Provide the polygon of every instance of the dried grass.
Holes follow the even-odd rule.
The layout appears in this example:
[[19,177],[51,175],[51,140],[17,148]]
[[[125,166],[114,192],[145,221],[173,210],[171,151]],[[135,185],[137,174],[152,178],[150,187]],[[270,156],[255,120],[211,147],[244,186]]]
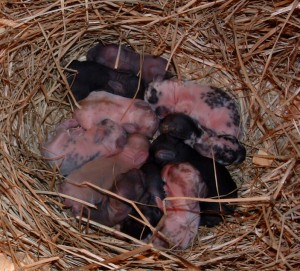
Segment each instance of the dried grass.
[[[0,186],[1,190],[0,217],[0,254],[4,267],[10,264],[25,270],[213,270],[299,270],[300,262],[300,203],[299,159],[300,155],[300,75],[299,36],[300,30],[299,1],[286,0],[274,1],[219,0],[215,1],[173,1],[169,0],[151,1],[99,1],[95,0],[21,1],[1,1],[0,6],[0,39],[1,135]],[[138,51],[164,56],[173,64],[179,77],[196,80],[232,90],[239,101],[242,113],[243,138],[248,150],[247,160],[240,167],[232,167],[231,171],[240,188],[240,199],[235,202],[238,206],[235,216],[227,217],[225,223],[215,228],[200,228],[197,239],[188,251],[161,251],[102,225],[72,218],[63,207],[54,185],[62,179],[41,160],[39,145],[55,124],[69,115],[73,108],[70,93],[63,70],[70,61],[83,55],[98,39],[104,42],[127,43]]]

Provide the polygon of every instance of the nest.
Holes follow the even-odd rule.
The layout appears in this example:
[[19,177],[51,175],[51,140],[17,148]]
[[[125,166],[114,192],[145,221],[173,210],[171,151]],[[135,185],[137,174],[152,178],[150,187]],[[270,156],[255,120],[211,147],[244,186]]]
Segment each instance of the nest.
[[[239,0],[195,1],[99,1],[95,0],[33,1],[13,1],[7,0],[0,3],[0,40],[1,134],[0,184],[1,192],[0,261],[5,270],[227,270],[295,270],[299,268],[300,256],[299,220],[300,198],[299,158],[300,154],[300,105],[299,6],[298,1],[249,1]],[[138,52],[163,56],[173,65],[178,78],[194,80],[231,90],[237,98],[241,109],[243,141],[247,149],[247,160],[242,164],[229,169],[239,187],[239,198],[233,202],[238,206],[234,215],[226,217],[224,223],[213,228],[199,228],[199,233],[190,248],[184,251],[162,250],[91,221],[76,219],[65,209],[55,187],[62,177],[51,169],[41,158],[39,146],[58,122],[70,116],[75,104],[64,74],[64,68],[73,60],[84,56],[89,48],[98,41],[105,43],[117,43],[128,44]]]

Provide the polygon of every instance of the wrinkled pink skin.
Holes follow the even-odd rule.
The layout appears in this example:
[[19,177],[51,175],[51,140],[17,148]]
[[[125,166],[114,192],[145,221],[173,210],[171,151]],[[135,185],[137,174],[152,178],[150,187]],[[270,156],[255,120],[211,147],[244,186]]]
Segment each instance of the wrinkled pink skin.
[[129,133],[139,133],[151,138],[158,127],[158,123],[159,121],[155,113],[146,101],[138,100],[134,100],[109,93],[104,91],[98,92],[91,92],[89,96],[79,102],[81,109],[75,109],[73,116],[83,128],[88,129],[92,128],[95,124],[104,119],[108,118],[120,124]]
[[148,83],[158,78],[162,79],[166,72],[167,61],[163,58],[147,54],[141,55],[135,52],[131,49],[129,47],[123,46],[120,47],[119,61],[120,62],[116,63],[117,56],[119,51],[119,45],[114,44],[104,45],[98,44],[89,50],[87,54],[87,60],[94,61],[110,68],[127,71],[131,71],[136,75],[138,75],[140,71],[140,64],[142,59],[142,65],[141,76],[145,83],[149,84]]
[[[149,102],[154,110],[156,110],[160,118],[163,118],[170,113],[178,112],[185,113],[195,120],[202,126],[211,131],[217,135],[230,135],[237,137],[239,133],[239,123],[240,119],[238,109],[233,99],[223,92],[219,94],[221,90],[217,90],[208,86],[202,85],[187,81],[183,82],[176,80],[165,80],[151,82],[145,92],[145,100]],[[219,95],[218,97],[210,97],[207,95]]]
[[[132,210],[132,206],[123,201],[113,197],[104,195],[103,196],[100,203],[96,205],[97,209],[92,208],[87,210],[85,208],[83,214],[93,220],[107,226],[111,227],[115,226],[126,218],[131,210]],[[111,191],[117,195],[132,201],[139,201],[145,192],[145,181],[144,174],[138,169],[132,169],[124,173],[116,176],[114,184]]]
[[[157,81],[150,83],[145,92],[145,100],[149,102],[160,118],[163,118],[173,113],[182,113],[190,117],[195,123],[195,129],[200,132],[196,134],[191,133],[190,138],[185,139],[185,143],[197,150],[203,156],[216,159],[216,161],[224,165],[237,164],[245,160],[246,154],[246,150],[242,144],[238,141],[240,117],[237,105],[232,98],[228,94],[221,90],[216,88],[201,85],[191,82],[181,82],[177,80],[167,80],[163,81]],[[177,116],[177,121],[180,125],[180,118],[188,124],[183,117]],[[189,131],[182,131],[187,135]],[[170,123],[171,128],[175,124]],[[179,131],[181,127],[175,128]]]
[[124,129],[116,123],[110,120],[104,120],[94,125],[95,126],[88,130],[83,129],[75,119],[69,119],[64,121],[55,129],[55,133],[42,145],[42,154],[52,167],[58,167],[62,175],[68,175],[73,170],[81,166],[85,163],[96,158],[101,157],[109,156],[120,152],[126,143],[127,135]]
[[[101,202],[103,195],[100,191],[86,186],[79,186],[84,182],[88,182],[105,189],[111,189],[115,181],[115,177],[122,173],[124,173],[134,168],[140,168],[146,160],[148,156],[149,142],[144,136],[137,134],[133,134],[128,136],[128,141],[123,150],[116,155],[109,157],[96,159],[87,163],[80,168],[72,172],[61,185],[59,191],[62,193],[85,201],[94,204]],[[72,207],[72,210],[75,215],[79,213],[81,209],[81,203],[66,198],[64,204],[68,207]]]
[[203,156],[208,157],[215,158],[217,162],[223,165],[238,164],[245,160],[246,150],[243,145],[240,144],[237,139],[231,136],[212,136],[205,132],[202,137],[194,138],[190,140],[185,140],[184,142],[192,147],[196,150]]
[[[178,199],[176,200],[170,200],[166,201],[166,214],[164,218],[162,228],[158,230],[167,238],[167,241],[157,235],[154,238],[153,243],[155,246],[166,247],[171,247],[181,249],[186,249],[191,243],[195,237],[198,231],[198,227],[200,219],[200,208],[199,202],[185,199]],[[166,193],[166,197],[190,197],[195,198],[200,197],[202,198],[207,196],[207,187],[198,171],[188,163],[182,163],[178,164],[167,164],[162,171],[162,176],[166,183],[164,189]],[[162,201],[157,198],[157,203],[163,212],[164,211]]]

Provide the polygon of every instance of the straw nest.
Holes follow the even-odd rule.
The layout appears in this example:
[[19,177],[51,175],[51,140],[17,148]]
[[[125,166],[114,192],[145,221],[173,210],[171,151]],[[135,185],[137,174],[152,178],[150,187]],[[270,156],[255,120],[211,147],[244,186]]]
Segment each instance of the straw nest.
[[[299,194],[300,188],[299,174],[300,138],[300,106],[299,1],[248,1],[242,0],[192,1],[100,1],[96,0],[32,1],[6,1],[0,2],[0,22],[1,152],[1,193],[0,262],[5,270],[195,270],[299,270],[300,254]],[[62,201],[56,191],[56,185],[63,179],[41,160],[39,146],[56,124],[70,115],[75,105],[64,75],[64,69],[69,62],[82,56],[97,41],[129,44],[137,51],[163,56],[173,65],[179,78],[195,80],[232,90],[241,106],[243,141],[247,149],[247,159],[242,165],[229,168],[239,187],[239,198],[233,203],[237,205],[236,214],[225,218],[225,223],[213,228],[200,228],[198,237],[187,251],[158,250],[147,244],[95,223],[73,218],[63,206]]]

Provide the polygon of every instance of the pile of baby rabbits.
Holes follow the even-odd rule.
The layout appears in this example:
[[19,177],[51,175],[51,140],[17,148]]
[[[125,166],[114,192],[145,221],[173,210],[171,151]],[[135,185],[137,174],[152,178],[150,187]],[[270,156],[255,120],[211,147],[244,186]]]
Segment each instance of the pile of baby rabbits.
[[[167,70],[167,59],[150,55],[140,55],[129,47],[113,44],[103,45],[99,43],[89,50],[85,61],[73,60],[65,71],[73,94],[81,107],[74,110],[72,118],[64,120],[46,140],[41,147],[43,157],[51,166],[57,168],[65,178],[58,191],[68,196],[64,198],[65,206],[70,207],[74,215],[82,214],[88,218],[108,226],[114,227],[136,238],[151,242],[158,247],[184,249],[189,246],[197,234],[199,225],[212,226],[219,224],[223,220],[223,216],[234,212],[234,205],[227,203],[210,203],[200,200],[207,198],[237,198],[237,187],[225,165],[242,163],[246,156],[246,149],[239,141],[240,114],[237,105],[232,97],[223,90],[189,81],[179,81]],[[130,202],[135,202],[143,216],[142,218]],[[97,208],[87,207],[83,202],[92,203]],[[190,198],[201,199],[197,201]]]

